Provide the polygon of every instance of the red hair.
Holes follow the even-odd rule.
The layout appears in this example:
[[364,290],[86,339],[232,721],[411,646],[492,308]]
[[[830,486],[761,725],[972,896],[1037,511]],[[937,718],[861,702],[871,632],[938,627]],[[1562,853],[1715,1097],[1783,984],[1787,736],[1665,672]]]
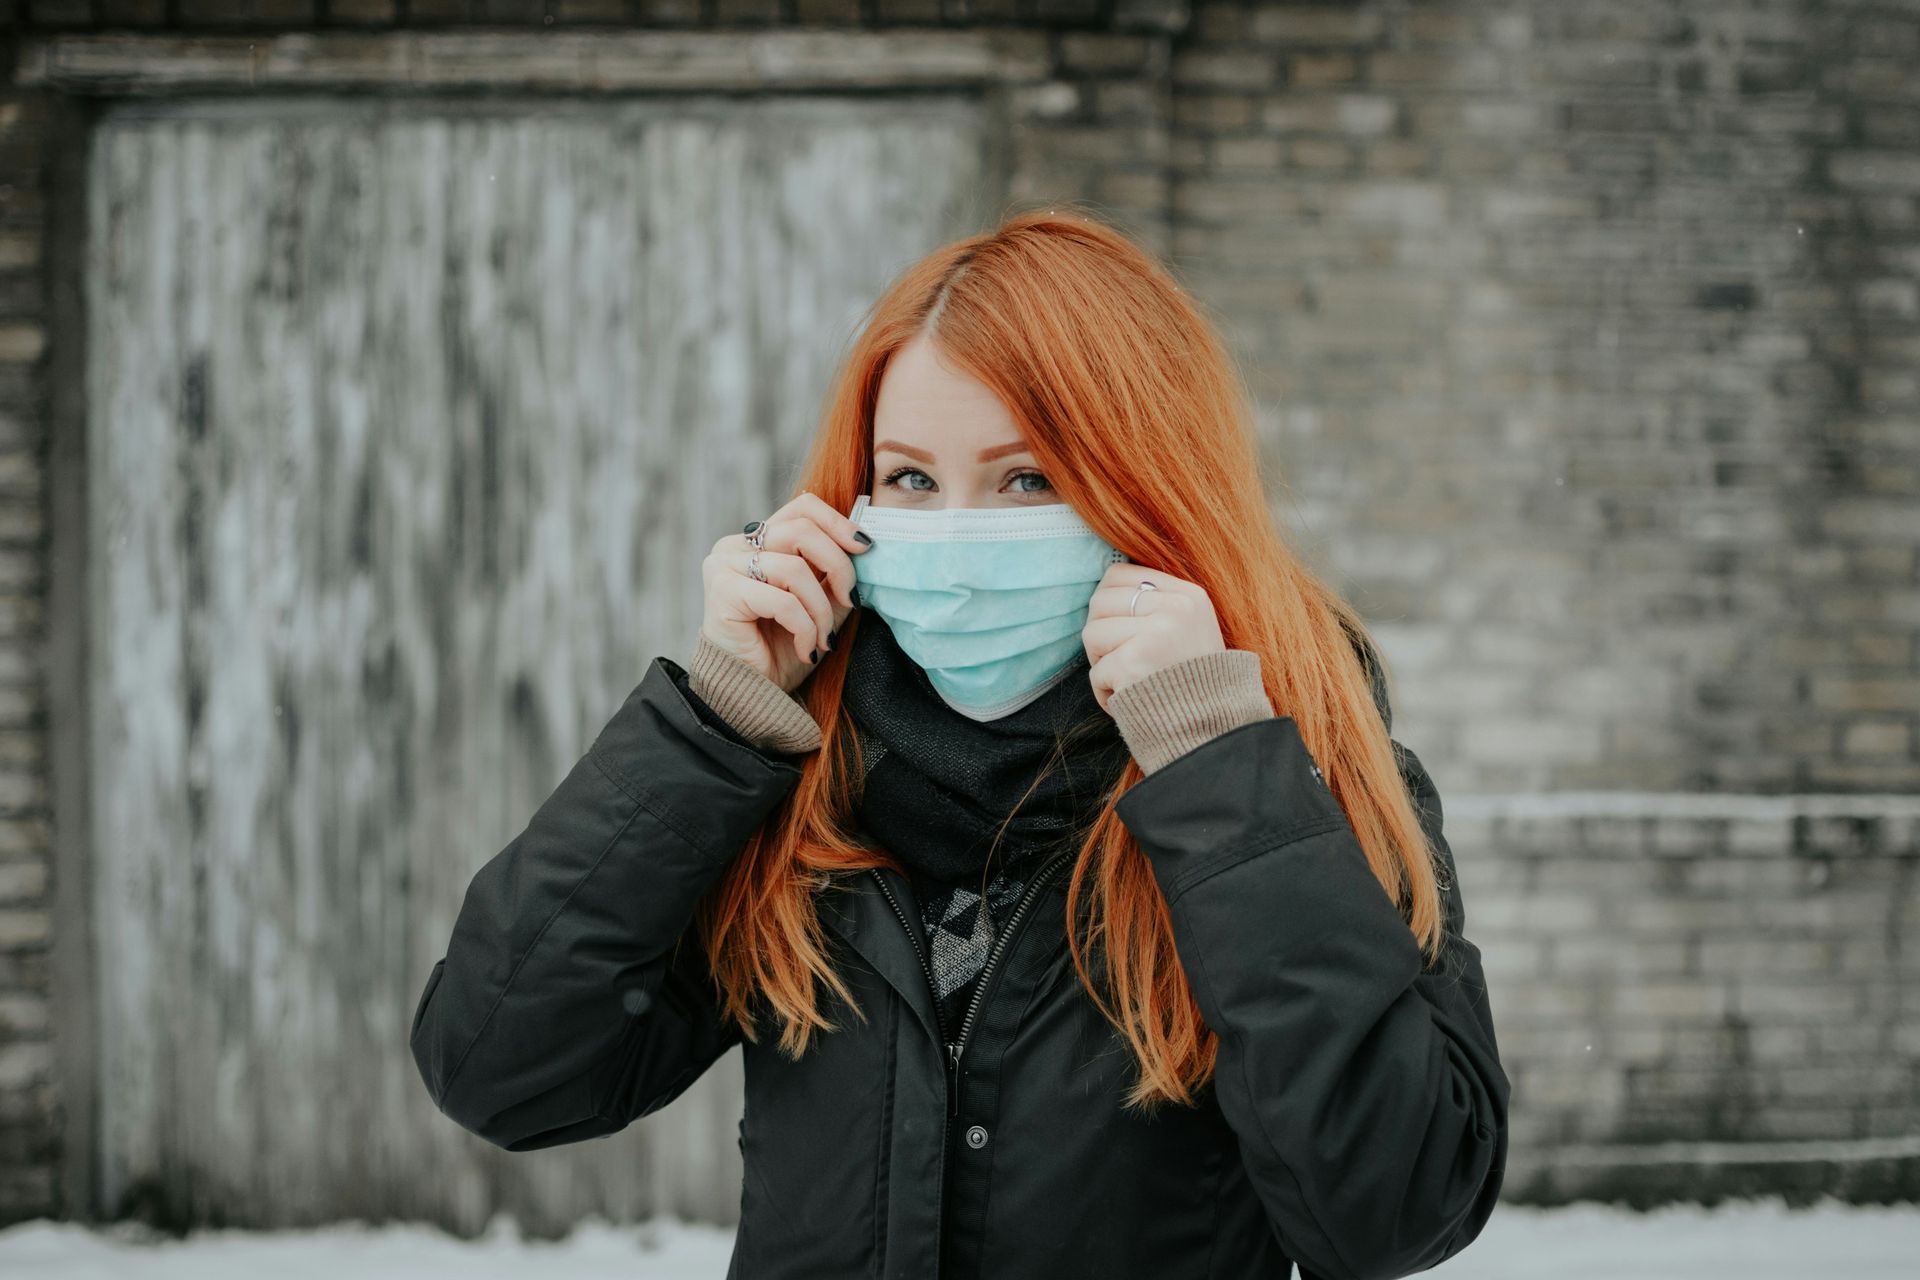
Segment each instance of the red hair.
[[[1214,602],[1226,646],[1259,653],[1266,690],[1277,712],[1291,716],[1348,817],[1375,875],[1432,962],[1443,944],[1444,918],[1434,863],[1358,645],[1367,642],[1362,619],[1287,548],[1270,517],[1247,395],[1236,367],[1201,308],[1158,261],[1121,233],[1081,211],[1052,209],[1010,215],[998,228],[945,245],[906,269],[875,304],[838,373],[795,493],[811,491],[842,512],[871,487],[873,408],[890,355],[924,332],[949,360],[995,391],[1011,412],[1050,484],[1106,539],[1132,559],[1198,583]],[[780,1048],[798,1058],[814,1033],[837,1029],[820,1008],[823,986],[865,1019],[829,957],[811,894],[837,872],[901,864],[885,851],[855,844],[843,828],[863,776],[857,738],[840,705],[847,657],[862,614],[857,609],[798,696],[823,728],[823,746],[804,761],[801,778],[702,901],[695,919],[726,1014],[757,1042],[752,1005],[762,1000],[782,1026]],[[1192,1101],[1215,1067],[1218,1038],[1205,1024],[1177,958],[1168,909],[1145,856],[1114,812],[1115,801],[1144,774],[1129,760],[1078,853],[1068,884],[1068,920],[1087,919],[1086,936],[1070,928],[1072,962],[1091,999],[1130,1045],[1140,1068],[1126,1105]],[[1097,943],[1104,974],[1097,984],[1087,961]]]

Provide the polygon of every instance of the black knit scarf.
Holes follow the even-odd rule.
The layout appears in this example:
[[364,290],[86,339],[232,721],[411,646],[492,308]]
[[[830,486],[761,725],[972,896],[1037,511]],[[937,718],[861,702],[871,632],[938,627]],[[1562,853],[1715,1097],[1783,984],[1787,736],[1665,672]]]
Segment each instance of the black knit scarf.
[[[1026,706],[994,721],[976,721],[945,705],[925,672],[902,651],[883,618],[869,610],[860,617],[842,700],[857,731],[867,772],[855,816],[867,833],[907,867],[927,938],[943,1021],[952,1037],[998,927],[1043,855],[1078,845],[1131,754],[1111,717],[1099,706],[1087,676],[1088,658],[1080,651],[1062,680]],[[1055,761],[1056,739],[1065,736],[1066,748]]]

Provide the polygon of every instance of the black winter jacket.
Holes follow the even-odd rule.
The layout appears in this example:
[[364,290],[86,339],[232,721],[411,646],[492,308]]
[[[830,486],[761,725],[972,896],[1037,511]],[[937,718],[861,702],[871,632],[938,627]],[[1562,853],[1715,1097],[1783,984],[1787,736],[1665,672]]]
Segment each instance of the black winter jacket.
[[[843,1029],[818,1038],[798,1063],[781,1056],[771,1021],[752,1045],[717,1016],[710,972],[687,926],[697,900],[799,777],[799,758],[758,750],[693,693],[679,663],[661,656],[519,835],[478,871],[415,1012],[410,1046],[435,1104],[463,1126],[507,1150],[531,1150],[610,1134],[675,1100],[723,1051],[744,1051],[743,1188],[731,1278],[897,1277],[906,1280],[1182,1280],[1304,1277],[1386,1280],[1430,1268],[1469,1245],[1492,1213],[1505,1169],[1509,1084],[1499,1058],[1478,948],[1469,941],[1436,791],[1416,756],[1396,743],[1407,779],[1448,872],[1449,948],[1431,971],[1287,715],[1241,725],[1170,761],[1125,793],[1117,812],[1142,847],[1170,907],[1177,951],[1207,1023],[1221,1038],[1216,1072],[1193,1109],[1172,1105],[1140,1118],[1117,1105],[1133,1076],[1130,1052],[1085,995],[1066,950],[1063,854],[1035,875],[1002,932],[962,1029],[937,1026],[917,911],[905,879],[887,869],[846,875],[818,897],[837,961],[867,1020],[829,994],[824,1009]],[[957,1061],[945,1048],[943,1029],[960,1036]]]

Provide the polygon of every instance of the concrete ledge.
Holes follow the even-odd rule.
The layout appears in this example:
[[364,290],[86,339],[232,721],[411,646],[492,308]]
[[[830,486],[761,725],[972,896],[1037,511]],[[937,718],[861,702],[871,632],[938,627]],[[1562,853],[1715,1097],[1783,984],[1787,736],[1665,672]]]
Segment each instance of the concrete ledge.
[[1713,1142],[1561,1147],[1542,1152],[1535,1160],[1512,1160],[1502,1191],[1502,1201],[1547,1206],[1585,1200],[1618,1203],[1643,1210],[1678,1201],[1712,1205],[1724,1199],[1779,1195],[1788,1205],[1806,1206],[1828,1196],[1852,1203],[1902,1203],[1920,1200],[1920,1135],[1851,1141],[1766,1142]]
[[1904,793],[1795,793],[1773,794],[1720,792],[1545,791],[1513,794],[1465,793],[1442,797],[1447,817],[1557,819],[1597,817],[1760,820],[1779,821],[1801,818],[1920,818],[1920,795]]
[[156,35],[62,35],[25,38],[20,44],[16,83],[90,94],[156,94],[211,90],[512,88],[601,92],[928,89],[1038,82],[1047,78],[1051,67],[1046,33],[1016,31],[888,32],[791,30],[771,32],[412,32],[190,36]]

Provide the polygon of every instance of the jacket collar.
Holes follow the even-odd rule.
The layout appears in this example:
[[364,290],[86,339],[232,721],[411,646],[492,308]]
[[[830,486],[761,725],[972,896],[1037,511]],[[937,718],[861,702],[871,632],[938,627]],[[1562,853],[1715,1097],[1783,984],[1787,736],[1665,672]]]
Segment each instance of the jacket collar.
[[[815,894],[821,923],[848,943],[899,994],[921,1022],[929,1038],[938,1043],[940,1039],[932,991],[920,958],[918,932],[910,936],[907,929],[915,927],[916,903],[905,878],[889,867],[835,875],[828,886]],[[903,924],[881,886],[882,881],[907,919]]]

